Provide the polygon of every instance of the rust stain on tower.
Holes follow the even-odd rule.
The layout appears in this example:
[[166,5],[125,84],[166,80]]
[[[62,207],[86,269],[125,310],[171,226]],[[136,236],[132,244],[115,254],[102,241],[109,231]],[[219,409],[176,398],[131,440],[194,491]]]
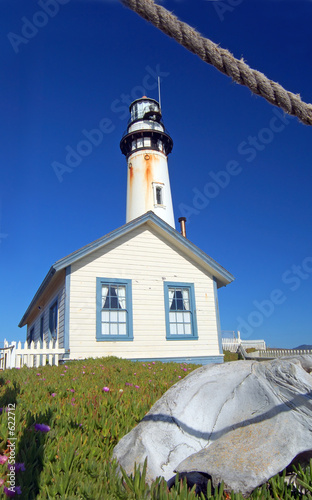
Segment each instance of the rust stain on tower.
[[163,122],[159,103],[151,98],[143,97],[134,101],[130,106],[130,118],[127,130],[120,143],[122,153],[127,157],[128,165],[127,208],[126,223],[151,210],[175,229],[175,226],[169,178],[167,158],[172,149],[173,143],[171,138],[165,129]]

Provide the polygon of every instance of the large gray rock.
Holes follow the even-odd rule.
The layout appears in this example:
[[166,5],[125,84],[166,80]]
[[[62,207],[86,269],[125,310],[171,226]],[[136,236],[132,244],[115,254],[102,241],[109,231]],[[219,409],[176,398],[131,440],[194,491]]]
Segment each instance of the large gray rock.
[[142,465],[147,456],[147,480],[151,481],[162,475],[167,480],[171,479],[175,471],[182,473],[197,471],[209,474],[215,485],[223,480],[227,488],[246,494],[286,467],[298,454],[312,449],[312,377],[309,373],[312,369],[312,355],[263,362],[243,361],[201,367],[168,390],[134,429],[120,440],[114,450],[114,456],[129,475],[134,471],[134,463]]

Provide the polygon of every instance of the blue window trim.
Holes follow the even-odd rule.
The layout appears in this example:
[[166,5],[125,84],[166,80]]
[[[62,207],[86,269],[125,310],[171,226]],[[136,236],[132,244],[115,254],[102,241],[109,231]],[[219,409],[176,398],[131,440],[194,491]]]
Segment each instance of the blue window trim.
[[44,339],[44,313],[40,316],[39,327],[39,338],[40,344],[42,344]]
[[[105,342],[110,341],[133,341],[133,325],[132,302],[132,281],[128,279],[121,279],[103,278],[97,277],[96,280],[96,340]],[[126,323],[127,331],[127,335],[102,335],[101,331],[102,327],[101,315],[102,307],[102,284],[109,284],[126,285],[126,297],[127,325]]]
[[[176,282],[164,282],[164,293],[165,307],[166,329],[166,340],[197,340],[198,338],[197,322],[196,315],[196,308],[194,287],[194,283]],[[174,335],[170,334],[169,313],[169,287],[179,287],[188,288],[190,292],[190,305],[191,317],[192,335]]]
[[[57,298],[52,301],[50,306],[49,307],[49,321],[48,338],[48,342],[52,341],[50,340],[56,341],[58,338],[58,298]],[[56,337],[54,337],[52,336],[51,327],[51,311],[54,306],[56,306]]]

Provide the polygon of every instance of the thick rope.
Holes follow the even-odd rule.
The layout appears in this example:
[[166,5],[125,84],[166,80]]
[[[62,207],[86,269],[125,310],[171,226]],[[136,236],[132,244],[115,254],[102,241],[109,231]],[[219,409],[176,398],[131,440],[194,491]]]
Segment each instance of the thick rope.
[[227,50],[219,47],[212,41],[203,37],[193,28],[187,24],[182,22],[162,6],[155,4],[153,0],[120,0],[123,4],[131,9],[189,50],[197,55],[203,60],[217,68],[221,72],[229,76],[236,82],[247,87],[255,94],[262,96],[270,103],[283,109],[286,113],[296,116],[306,125],[312,125],[312,105],[302,101],[299,94],[294,94],[286,90],[278,83],[268,79],[263,73],[252,69],[242,60],[238,60]]

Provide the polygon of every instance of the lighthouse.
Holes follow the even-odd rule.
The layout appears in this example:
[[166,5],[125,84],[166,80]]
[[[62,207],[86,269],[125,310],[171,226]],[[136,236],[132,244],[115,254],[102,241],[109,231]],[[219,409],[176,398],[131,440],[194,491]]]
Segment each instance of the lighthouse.
[[173,147],[173,141],[166,131],[162,121],[162,116],[159,103],[155,100],[145,96],[132,102],[129,108],[130,118],[126,132],[122,138],[120,144],[121,151],[127,157],[127,200],[126,219],[127,223],[151,210],[171,226],[175,227],[167,158]]

